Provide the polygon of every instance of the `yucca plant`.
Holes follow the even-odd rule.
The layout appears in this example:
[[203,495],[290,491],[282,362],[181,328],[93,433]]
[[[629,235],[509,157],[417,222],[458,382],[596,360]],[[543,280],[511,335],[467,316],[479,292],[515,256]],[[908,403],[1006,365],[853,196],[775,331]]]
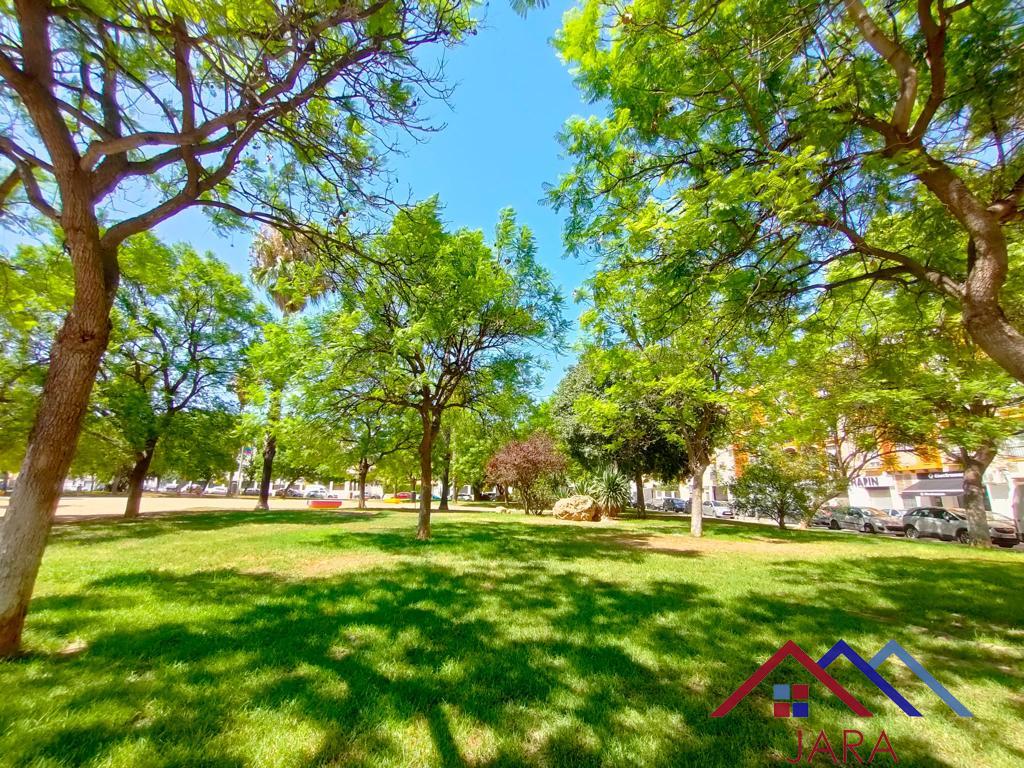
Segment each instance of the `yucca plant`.
[[614,518],[630,502],[630,481],[626,476],[613,469],[607,469],[590,479],[588,492],[602,508],[604,514]]

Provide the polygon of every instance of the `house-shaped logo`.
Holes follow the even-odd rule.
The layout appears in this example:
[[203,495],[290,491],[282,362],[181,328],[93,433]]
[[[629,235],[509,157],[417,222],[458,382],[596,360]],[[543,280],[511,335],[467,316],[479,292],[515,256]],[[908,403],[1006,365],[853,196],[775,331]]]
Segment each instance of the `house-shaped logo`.
[[[901,661],[960,717],[973,717],[972,713],[924,668],[920,663],[895,641],[890,640],[869,660],[865,660],[845,640],[840,640],[816,662],[792,640],[785,643],[710,714],[715,718],[725,716],[787,658],[793,658],[858,716],[871,717],[872,713],[848,691],[825,671],[838,657],[844,657],[907,715],[913,717],[921,717],[921,712],[899,692],[878,672],[878,667],[893,655]],[[807,686],[782,684],[773,687],[774,706],[773,713],[776,717],[807,717],[809,709],[809,694]]]

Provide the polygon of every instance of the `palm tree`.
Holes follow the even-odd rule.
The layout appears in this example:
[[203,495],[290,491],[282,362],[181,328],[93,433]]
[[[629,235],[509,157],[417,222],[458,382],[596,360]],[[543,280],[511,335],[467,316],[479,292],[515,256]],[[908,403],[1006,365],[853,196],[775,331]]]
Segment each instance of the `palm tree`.
[[[296,233],[287,233],[265,225],[256,236],[250,249],[250,268],[253,281],[265,290],[284,318],[301,312],[311,302],[315,301],[327,291],[328,285],[314,244],[307,236]],[[267,417],[267,426],[262,453],[263,460],[259,499],[256,510],[269,510],[269,494],[277,445],[276,428],[281,418],[282,393],[287,381],[269,380],[269,405]]]

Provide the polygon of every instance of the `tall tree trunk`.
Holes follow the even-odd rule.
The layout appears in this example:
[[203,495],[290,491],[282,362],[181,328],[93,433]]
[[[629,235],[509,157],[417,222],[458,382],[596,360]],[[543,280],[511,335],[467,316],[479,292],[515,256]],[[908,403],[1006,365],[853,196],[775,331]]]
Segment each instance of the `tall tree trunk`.
[[450,434],[444,434],[444,451],[442,459],[441,484],[440,502],[438,507],[439,511],[449,511],[448,497],[450,490],[450,472],[452,457]]
[[431,535],[430,521],[431,505],[432,470],[432,456],[434,425],[432,414],[428,411],[422,411],[421,416],[423,432],[419,448],[421,492],[419,502],[419,511],[417,539],[422,540],[428,540]]
[[985,499],[985,491],[983,479],[984,473],[996,455],[995,447],[990,444],[971,451],[964,448],[960,450],[964,474],[963,485],[965,509],[967,514],[969,534],[973,546],[990,547],[991,543]]
[[5,515],[0,521],[0,658],[18,652],[30,599],[63,484],[76,449],[92,386],[109,339],[110,329],[109,313],[118,280],[116,254],[103,254],[97,240],[89,243],[80,226],[77,232],[69,232],[65,222],[65,231],[75,270],[75,298],[71,309],[53,343],[46,379],[16,487]]
[[154,455],[157,439],[153,438],[147,442],[143,450],[138,456],[135,464],[129,476],[129,488],[124,517],[130,519],[139,517],[141,500],[145,481]]
[[358,509],[366,509],[366,480],[370,466],[367,459],[361,458],[358,467]]
[[646,510],[644,494],[643,476],[641,472],[637,471],[634,475],[634,481],[636,488],[636,504],[639,516],[646,519]]
[[694,537],[701,537],[703,533],[703,502],[704,490],[703,477],[709,463],[705,462],[701,462],[694,467],[693,475],[691,481],[691,535]]
[[271,391],[268,413],[268,429],[265,437],[262,455],[263,459],[259,498],[257,503],[256,510],[269,510],[270,489],[273,477],[273,464],[276,453],[276,429],[281,415],[281,393],[275,389]]
[[471,488],[473,499],[473,501],[478,502],[482,500],[482,487],[478,484],[472,484]]

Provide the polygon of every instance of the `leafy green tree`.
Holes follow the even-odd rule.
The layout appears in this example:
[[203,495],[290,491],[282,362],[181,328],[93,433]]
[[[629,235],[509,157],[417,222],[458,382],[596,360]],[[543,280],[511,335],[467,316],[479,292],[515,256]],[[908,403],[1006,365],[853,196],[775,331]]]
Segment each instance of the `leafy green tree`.
[[417,96],[437,94],[439,84],[418,59],[423,46],[455,44],[472,30],[471,3],[423,1],[310,4],[288,2],[104,3],[76,0],[58,3],[18,1],[0,6],[4,42],[0,58],[0,109],[5,127],[0,147],[0,220],[4,225],[38,215],[59,227],[74,275],[73,305],[51,347],[46,377],[18,484],[0,527],[0,657],[16,652],[60,488],[71,463],[96,374],[110,337],[110,315],[120,276],[119,248],[128,239],[191,207],[213,211],[219,224],[233,225],[250,218],[286,229],[312,230],[307,223],[345,218],[350,211],[379,207],[380,133],[417,127]]
[[846,492],[851,482],[871,467],[895,460],[907,446],[927,446],[934,439],[935,421],[930,409],[921,405],[921,393],[905,365],[914,353],[906,336],[899,343],[908,347],[898,352],[871,325],[879,316],[858,302],[838,302],[832,310],[809,317],[791,333],[778,337],[773,347],[751,361],[745,375],[751,383],[748,392],[748,419],[743,438],[755,454],[786,444],[806,464],[815,463],[813,486],[812,501],[814,508]]
[[95,407],[130,449],[132,458],[125,517],[137,517],[143,488],[158,445],[174,419],[190,410],[233,410],[231,388],[261,315],[243,281],[213,256],[200,256],[186,246],[166,247],[149,235],[142,235],[131,247],[147,250],[147,271],[138,279],[127,274],[119,289],[113,311],[115,343],[104,358],[94,399]]
[[[648,265],[630,268],[616,267],[599,271],[586,287],[585,296],[591,306],[581,317],[590,354],[601,362],[611,407],[603,406],[608,415],[626,416],[608,434],[616,440],[619,431],[625,438],[634,435],[642,449],[644,435],[660,434],[665,440],[652,443],[649,452],[632,453],[651,462],[653,473],[666,477],[683,461],[681,476],[691,478],[691,531],[694,536],[702,535],[703,476],[719,448],[730,438],[743,383],[738,374],[759,342],[755,324],[726,322],[721,309],[723,296],[735,288],[726,283],[713,284],[709,281],[695,287],[661,289],[657,272]],[[649,425],[637,433],[629,421]],[[591,418],[591,429],[599,422]]]
[[421,494],[418,539],[429,538],[434,443],[446,411],[468,408],[527,386],[534,357],[529,345],[557,343],[563,333],[562,300],[545,269],[536,262],[534,238],[527,228],[518,226],[510,209],[501,213],[493,245],[486,242],[481,231],[446,231],[436,197],[397,215],[389,231],[374,243],[375,263],[361,271],[341,297],[341,307],[320,320],[318,343],[322,350],[318,373],[334,388],[340,409],[370,403],[414,412],[420,420],[419,458]]
[[500,402],[490,401],[484,409],[454,411],[445,416],[451,428],[451,448],[452,454],[451,471],[454,481],[452,485],[456,490],[464,485],[469,486],[476,501],[480,500],[487,477],[487,463],[502,445],[518,436],[520,432],[519,425],[526,399],[522,393],[509,393],[514,395]]
[[417,423],[406,412],[373,411],[357,408],[345,419],[346,434],[344,444],[349,464],[355,467],[358,487],[358,508],[366,509],[366,485],[370,473],[390,456],[406,452],[417,444]]
[[242,443],[237,414],[231,410],[221,408],[209,409],[198,407],[180,412],[169,423],[167,429],[162,435],[150,468],[152,473],[158,476],[173,476],[205,483],[230,475],[236,468]]
[[732,485],[731,489],[734,509],[738,514],[753,517],[767,517],[776,521],[780,529],[785,528],[787,518],[798,520],[804,519],[814,510],[810,486],[812,481],[797,470],[798,465],[783,451],[769,449],[756,457],[754,461],[745,468],[742,474]]
[[667,405],[663,391],[635,378],[635,355],[633,350],[619,346],[602,349],[591,347],[581,362],[568,371],[552,398],[552,416],[558,432],[569,453],[589,472],[602,472],[612,465],[631,478],[636,488],[638,510],[645,515],[644,475],[652,475],[667,481],[675,481],[687,472],[688,456],[680,440],[670,432],[663,417]]
[[[304,378],[295,393],[296,410],[315,432],[310,439],[325,446],[334,453],[330,474],[337,477],[348,477],[354,469],[359,492],[358,505],[360,509],[366,508],[366,485],[372,471],[395,455],[404,455],[418,443],[418,421],[413,413],[372,402],[338,403],[334,390],[318,377]],[[314,354],[310,348],[303,352],[300,346],[299,354]]]
[[43,386],[52,338],[71,302],[71,270],[66,258],[57,245],[21,246],[8,256],[0,256],[0,473],[16,472],[23,458],[38,398]]
[[1019,3],[1007,0],[979,3],[770,0],[738,3],[584,0],[566,18],[556,43],[586,98],[609,105],[605,118],[574,118],[565,127],[564,144],[576,163],[553,192],[554,202],[568,211],[567,240],[575,250],[597,249],[606,265],[658,268],[660,287],[689,289],[711,279],[730,283],[732,290],[720,295],[737,315],[788,316],[795,308],[804,313],[838,287],[927,289],[955,304],[972,341],[1016,379],[1024,381],[1024,338],[1022,334],[1020,221],[1024,220],[1024,17]]
[[965,330],[955,303],[927,295],[913,299],[900,292],[876,292],[860,311],[836,325],[845,331],[844,347],[851,362],[860,361],[850,368],[863,381],[875,381],[880,392],[896,391],[895,400],[906,400],[904,423],[915,421],[917,430],[961,464],[964,474],[963,489],[972,543],[981,546],[990,546],[983,477],[1004,440],[1023,431],[1020,422],[1005,413],[1024,402],[1024,386],[988,357]]

